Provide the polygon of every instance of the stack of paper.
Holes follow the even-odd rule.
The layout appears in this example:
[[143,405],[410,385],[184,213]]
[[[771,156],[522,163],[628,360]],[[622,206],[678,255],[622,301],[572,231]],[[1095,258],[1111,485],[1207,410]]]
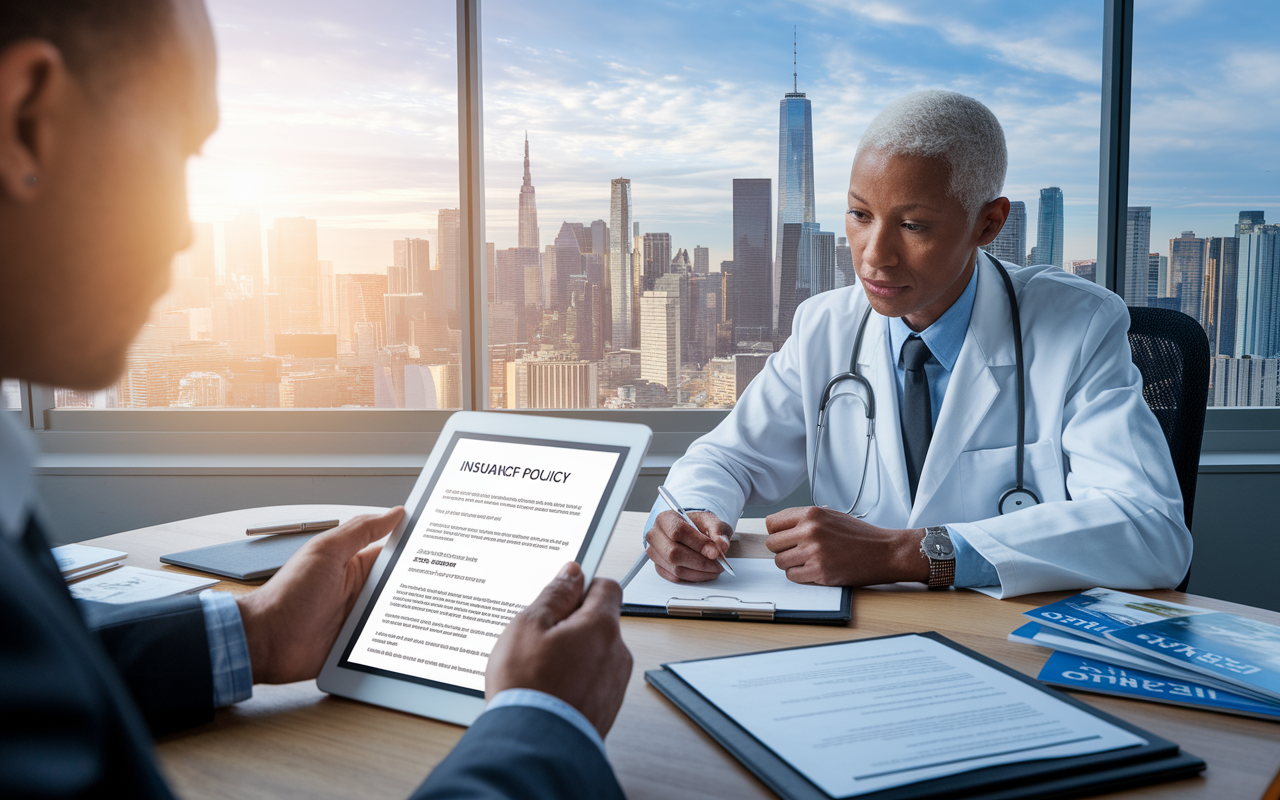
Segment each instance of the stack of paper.
[[96,576],[71,585],[69,589],[74,598],[81,600],[119,604],[151,600],[177,595],[194,593],[218,583],[218,579],[203,578],[172,572],[151,570],[128,566],[124,566],[110,573]]
[[51,551],[65,580],[69,582],[115,569],[121,565],[128,553],[109,549],[76,544],[70,544],[52,548]]
[[1033,620],[1009,634],[1010,641],[1044,646],[1055,651],[1038,677],[1046,683],[1094,692],[1202,708],[1280,721],[1280,628],[1226,613],[1155,600],[1108,589],[1097,588],[1023,614]]

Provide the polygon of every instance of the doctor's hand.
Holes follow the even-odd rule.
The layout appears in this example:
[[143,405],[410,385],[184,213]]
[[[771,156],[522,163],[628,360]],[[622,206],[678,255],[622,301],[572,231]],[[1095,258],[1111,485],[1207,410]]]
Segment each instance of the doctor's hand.
[[659,575],[670,581],[680,580],[697,582],[708,581],[718,577],[723,570],[715,559],[727,552],[733,532],[732,528],[711,512],[701,511],[689,512],[689,516],[697,525],[697,529],[687,524],[675,511],[665,511],[657,516],[654,527],[645,535],[648,545],[646,553],[653,562]]
[[390,533],[403,517],[404,509],[397,506],[380,515],[360,515],[307,541],[264,586],[237,598],[247,642],[254,683],[284,683],[316,678],[380,551],[378,540]]
[[505,689],[521,688],[534,689],[557,697],[580,711],[603,737],[607,734],[622,703],[632,666],[632,657],[620,634],[621,589],[614,580],[595,579],[583,598],[583,574],[578,564],[569,562],[533,602],[512,620],[493,648],[486,671],[486,694],[489,700]]
[[888,529],[875,526],[844,513],[821,507],[796,507],[768,516],[765,523],[769,534],[765,544],[775,555],[775,563],[792,582],[836,586],[863,586],[904,581],[929,581],[929,560],[920,550],[924,529]]

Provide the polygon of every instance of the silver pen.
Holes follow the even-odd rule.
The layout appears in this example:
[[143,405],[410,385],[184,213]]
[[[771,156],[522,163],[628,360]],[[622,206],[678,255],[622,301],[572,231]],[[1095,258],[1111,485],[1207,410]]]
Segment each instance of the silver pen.
[[330,520],[306,521],[278,524],[269,526],[246,529],[246,535],[253,536],[319,532],[333,528],[341,524],[339,519]]
[[[661,498],[670,508],[678,514],[690,525],[696,530],[700,530],[687,513],[665,486],[659,486],[658,491]],[[732,576],[736,576],[736,574],[723,556],[717,556],[717,563]]]

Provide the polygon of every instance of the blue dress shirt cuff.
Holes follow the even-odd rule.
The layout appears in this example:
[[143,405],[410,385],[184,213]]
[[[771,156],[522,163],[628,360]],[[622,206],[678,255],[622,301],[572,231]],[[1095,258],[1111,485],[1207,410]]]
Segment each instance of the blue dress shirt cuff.
[[213,703],[215,707],[223,707],[248,699],[252,694],[252,673],[246,637],[237,603],[230,593],[205,590],[198,595],[203,608],[212,669],[213,685]]
[[950,538],[954,547],[955,559],[955,577],[954,584],[957,588],[999,586],[1000,582],[997,571],[993,565],[979,553],[960,535],[950,530]]
[[540,691],[526,688],[517,688],[501,691],[485,707],[485,712],[507,706],[522,706],[540,709],[555,714],[575,727],[600,749],[601,753],[605,754],[604,743],[598,732],[582,713],[561,699]]

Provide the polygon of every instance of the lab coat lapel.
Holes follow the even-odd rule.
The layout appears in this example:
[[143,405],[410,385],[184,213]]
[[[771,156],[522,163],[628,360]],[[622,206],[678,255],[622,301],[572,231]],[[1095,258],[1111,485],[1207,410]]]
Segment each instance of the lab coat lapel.
[[[958,463],[958,459],[1002,392],[991,368],[1016,364],[1012,340],[1012,325],[1007,296],[1002,277],[985,257],[979,259],[978,287],[966,337],[952,373],[923,469],[908,527],[916,527],[916,517],[926,509],[933,496]],[[1011,396],[1005,405],[1012,411],[1017,401]],[[1016,424],[1011,412],[1010,425]]]
[[858,358],[860,369],[871,376],[876,399],[876,454],[880,462],[879,467],[888,475],[894,491],[903,510],[912,508],[901,435],[898,392],[887,330],[887,319],[873,311],[868,324],[868,338]]

